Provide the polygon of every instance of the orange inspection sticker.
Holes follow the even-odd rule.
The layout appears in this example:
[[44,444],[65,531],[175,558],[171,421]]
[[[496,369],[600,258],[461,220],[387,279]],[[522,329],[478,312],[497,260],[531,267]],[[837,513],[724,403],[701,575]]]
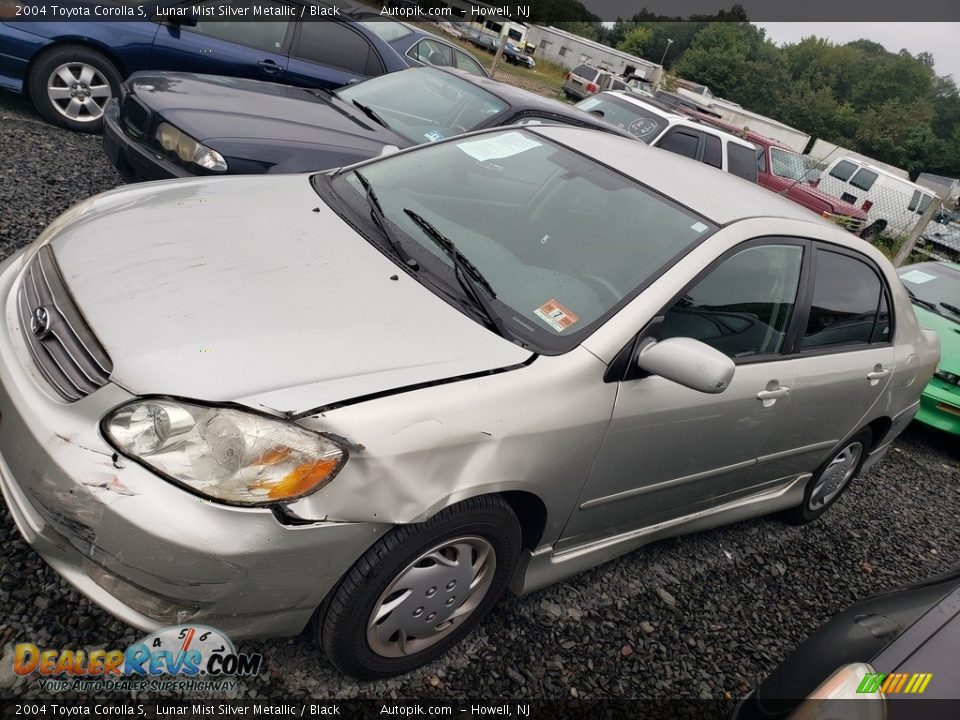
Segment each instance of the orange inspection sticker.
[[538,308],[534,310],[535,314],[549,324],[552,328],[558,332],[562,332],[580,319],[574,313],[555,299],[551,299]]

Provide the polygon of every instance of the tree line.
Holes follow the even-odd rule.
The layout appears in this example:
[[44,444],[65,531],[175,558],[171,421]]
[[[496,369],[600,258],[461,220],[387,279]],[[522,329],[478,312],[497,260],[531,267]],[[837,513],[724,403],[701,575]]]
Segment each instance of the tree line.
[[[879,44],[865,39],[841,45],[812,35],[794,44],[778,46],[766,37],[763,29],[749,23],[744,9],[737,4],[729,10],[684,19],[654,14],[643,10],[627,20],[618,19],[611,28],[587,13],[588,20],[553,21],[549,23],[657,63],[681,78],[707,85],[714,95],[739,103],[747,109],[769,116],[812,135],[906,170],[914,177],[922,171],[960,178],[960,94],[953,78],[936,74],[930,53],[889,52]],[[547,15],[556,18],[579,2],[567,0],[556,0],[557,4]]]

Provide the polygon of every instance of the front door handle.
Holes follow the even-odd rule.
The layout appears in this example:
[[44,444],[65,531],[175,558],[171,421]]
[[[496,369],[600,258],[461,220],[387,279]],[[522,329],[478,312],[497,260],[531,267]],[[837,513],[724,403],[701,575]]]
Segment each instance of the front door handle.
[[757,399],[761,400],[764,407],[771,407],[778,399],[786,397],[790,394],[790,388],[786,386],[778,386],[773,388],[764,390],[757,393]]
[[268,59],[260,61],[256,64],[268,74],[274,74],[280,71],[281,67],[273,61]]

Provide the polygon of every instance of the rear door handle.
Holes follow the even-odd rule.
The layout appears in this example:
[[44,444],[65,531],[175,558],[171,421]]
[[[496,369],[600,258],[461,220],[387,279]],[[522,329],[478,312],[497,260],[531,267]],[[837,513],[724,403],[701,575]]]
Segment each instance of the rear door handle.
[[778,399],[786,397],[790,394],[790,388],[786,386],[780,386],[774,389],[764,390],[757,393],[756,398],[762,401],[763,407],[771,407],[776,401]]
[[873,370],[866,375],[866,377],[872,384],[876,384],[876,382],[886,377],[890,374],[890,370],[879,365],[877,365]]
[[281,67],[273,61],[268,59],[260,61],[256,64],[268,74],[274,74],[280,71]]

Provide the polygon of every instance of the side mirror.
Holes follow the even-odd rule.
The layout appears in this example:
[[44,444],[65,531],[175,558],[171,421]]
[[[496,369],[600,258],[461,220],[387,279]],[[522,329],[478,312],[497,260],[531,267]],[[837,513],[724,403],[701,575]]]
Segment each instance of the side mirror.
[[700,392],[714,394],[721,393],[729,386],[735,371],[735,365],[729,357],[700,341],[691,338],[677,337],[657,342],[653,341],[641,347],[636,356],[636,363],[640,369]]
[[176,26],[189,27],[195,27],[198,23],[198,17],[192,14],[185,15],[173,15],[166,18],[170,23]]

